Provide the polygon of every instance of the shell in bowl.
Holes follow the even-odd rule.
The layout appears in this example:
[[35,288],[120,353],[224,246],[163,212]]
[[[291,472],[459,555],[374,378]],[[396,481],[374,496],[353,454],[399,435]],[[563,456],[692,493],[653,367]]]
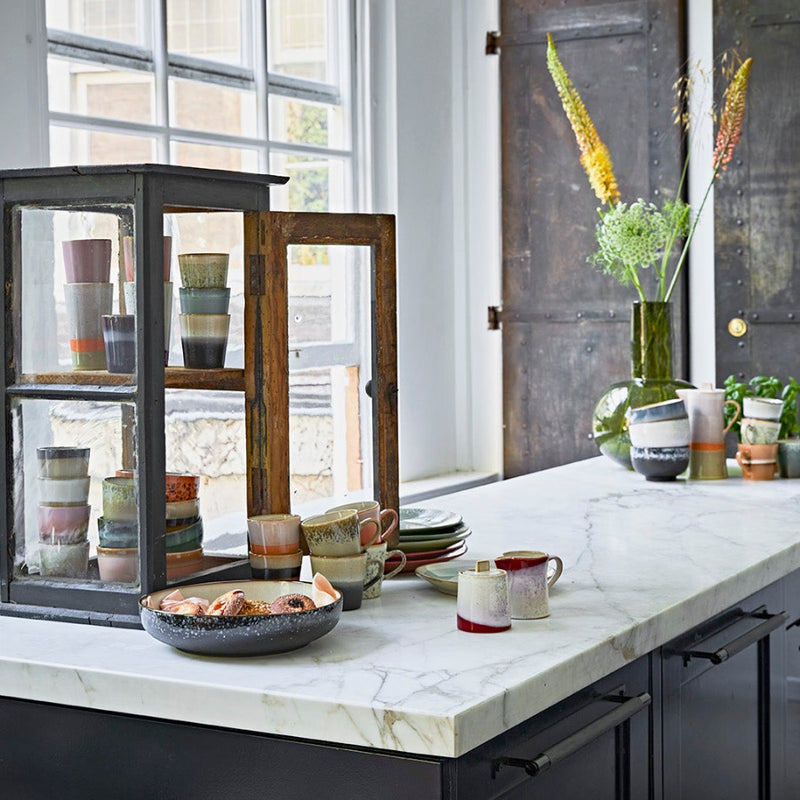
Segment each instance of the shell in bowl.
[[174,587],[161,590],[139,599],[140,616],[144,629],[155,639],[178,649],[195,654],[222,656],[264,655],[286,652],[301,648],[331,631],[339,621],[342,609],[342,596],[335,590],[320,600],[320,595],[309,582],[292,581],[243,580],[238,581],[190,584],[179,587],[184,597],[202,597],[210,602],[233,589],[243,589],[246,599],[271,602],[281,595],[302,594],[317,599],[317,608],[293,613],[240,616],[199,616],[174,613],[159,610],[159,606],[164,597],[174,591]]

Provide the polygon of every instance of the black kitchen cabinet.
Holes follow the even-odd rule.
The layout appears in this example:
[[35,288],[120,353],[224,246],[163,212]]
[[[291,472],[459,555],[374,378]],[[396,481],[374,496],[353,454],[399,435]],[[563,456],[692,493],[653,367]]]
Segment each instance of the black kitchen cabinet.
[[[791,624],[800,618],[800,574],[798,570],[681,636],[456,759],[353,747],[0,697],[0,717],[14,734],[0,751],[0,782],[23,798],[45,797],[56,780],[62,798],[94,796],[191,796],[193,786],[214,797],[233,791],[240,800],[263,798],[265,787],[281,785],[281,797],[290,800],[322,791],[333,800],[372,797],[429,800],[691,800],[787,800],[800,796],[800,770],[795,757],[800,739],[800,625]],[[198,760],[196,754],[212,752],[221,758]],[[134,794],[119,794],[120,785],[135,786]],[[219,771],[220,759],[236,769]],[[53,740],[42,739],[43,732],[55,732]],[[97,765],[115,764],[114,770],[98,769]],[[137,765],[148,763],[143,775]]]
[[663,800],[705,800],[714,796],[731,800],[762,800],[787,797],[783,789],[783,655],[786,615],[783,611],[782,583],[770,586],[665,646],[661,650],[663,757]]
[[785,607],[788,615],[784,639],[784,653],[785,675],[784,685],[785,695],[785,728],[786,756],[784,760],[785,788],[785,798],[800,798],[800,759],[796,754],[800,753],[800,570],[790,575],[783,581]]
[[460,758],[457,766],[458,800],[535,800],[539,798],[614,800],[651,797],[652,753],[658,748],[653,739],[653,719],[658,707],[650,693],[651,659],[645,656]]

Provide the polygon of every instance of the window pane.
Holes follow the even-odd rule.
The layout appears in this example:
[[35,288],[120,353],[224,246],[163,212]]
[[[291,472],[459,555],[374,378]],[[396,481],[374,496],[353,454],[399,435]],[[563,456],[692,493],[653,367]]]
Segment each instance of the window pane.
[[48,27],[80,34],[122,42],[129,44],[150,47],[150,31],[147,23],[151,14],[151,0],[46,0],[46,18]]
[[51,111],[145,123],[152,123],[154,119],[154,79],[152,73],[128,71],[85,62],[52,57],[48,58],[48,85]]
[[129,163],[133,164],[150,163],[156,161],[156,144],[152,138],[69,128],[53,125],[50,129],[50,160],[52,166],[83,164],[116,164]]
[[167,32],[168,48],[170,52],[232,64],[247,66],[251,63],[248,42],[243,42],[243,29],[242,16],[244,9],[240,0],[167,0]]
[[176,127],[207,131],[239,136],[257,137],[257,116],[255,93],[199,82],[172,78],[169,82],[170,102],[170,118]]
[[348,145],[345,136],[342,108],[338,106],[308,103],[276,95],[271,95],[269,109],[270,139],[288,143],[300,143],[342,149]]
[[170,163],[182,166],[202,167],[206,168],[237,171],[258,172],[258,155],[256,151],[229,147],[173,141],[171,145],[171,156]]
[[349,160],[319,157],[302,157],[272,151],[270,172],[279,175],[287,175],[291,178],[287,184],[271,188],[271,206],[278,210],[328,212],[344,212],[352,210],[352,194],[349,182]]
[[273,72],[326,83],[335,83],[336,72],[333,61],[335,55],[332,51],[327,0],[268,0],[269,63],[268,70]]

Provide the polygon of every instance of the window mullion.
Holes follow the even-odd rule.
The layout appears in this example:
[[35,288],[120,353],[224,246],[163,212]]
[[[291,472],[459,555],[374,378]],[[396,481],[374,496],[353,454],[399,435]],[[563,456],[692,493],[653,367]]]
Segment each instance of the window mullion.
[[267,10],[266,6],[267,0],[253,0],[252,4],[254,17],[253,24],[254,37],[253,72],[255,82],[258,134],[263,143],[259,156],[260,169],[265,173],[269,172],[270,151],[269,134],[269,99],[268,66]]
[[158,137],[157,147],[158,161],[164,163],[171,163],[170,141],[169,128],[170,124],[169,101],[169,88],[168,84],[169,72],[167,29],[167,0],[153,0],[154,5],[153,34],[153,52],[155,83],[155,116],[157,125],[165,131]]

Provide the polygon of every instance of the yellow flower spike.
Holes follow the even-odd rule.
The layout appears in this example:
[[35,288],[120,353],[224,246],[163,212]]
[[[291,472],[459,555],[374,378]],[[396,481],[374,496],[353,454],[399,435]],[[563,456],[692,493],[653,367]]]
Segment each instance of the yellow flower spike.
[[735,149],[741,137],[745,110],[747,88],[752,58],[748,58],[737,70],[725,92],[725,99],[712,160],[712,165],[717,177],[726,169],[731,160]]
[[547,66],[555,85],[565,112],[575,135],[580,152],[580,162],[584,169],[596,195],[601,202],[613,205],[619,201],[620,195],[609,151],[598,135],[594,125],[579,95],[557,55],[552,36],[547,33]]

